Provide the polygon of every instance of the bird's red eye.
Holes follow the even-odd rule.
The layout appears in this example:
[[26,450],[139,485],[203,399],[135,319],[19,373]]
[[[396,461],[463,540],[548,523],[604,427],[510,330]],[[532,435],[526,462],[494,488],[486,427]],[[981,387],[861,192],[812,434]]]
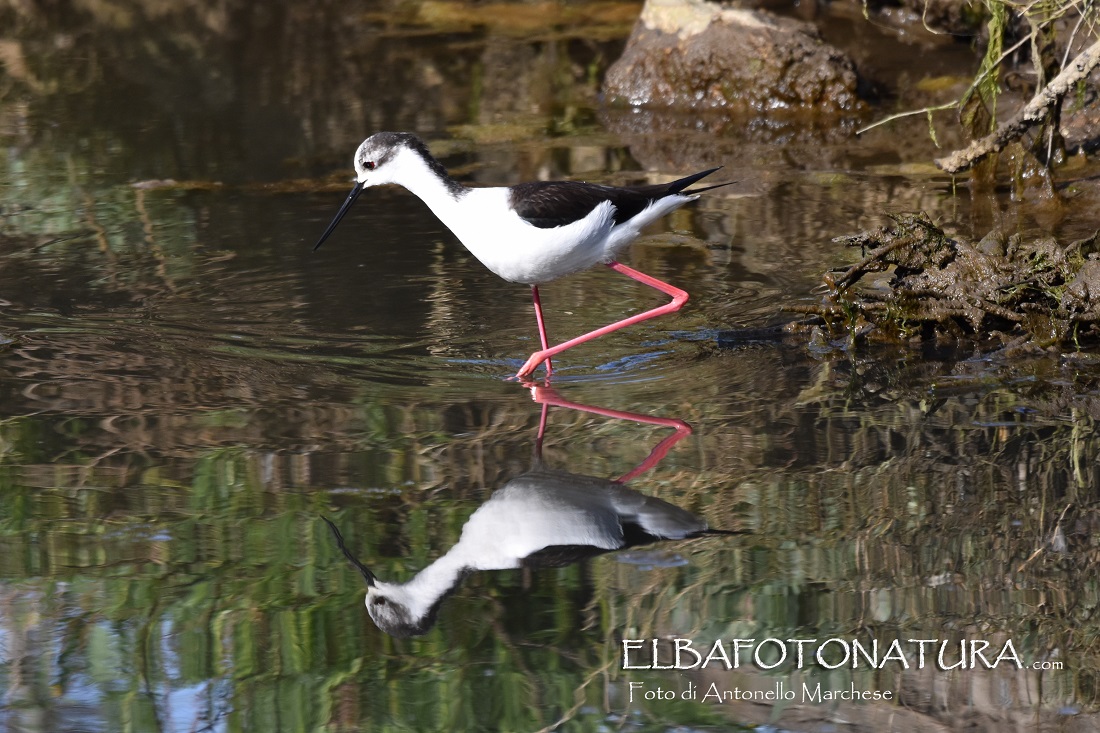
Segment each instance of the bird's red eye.
[[364,166],[367,170],[371,170],[375,169],[376,165],[373,161],[369,161],[364,164]]

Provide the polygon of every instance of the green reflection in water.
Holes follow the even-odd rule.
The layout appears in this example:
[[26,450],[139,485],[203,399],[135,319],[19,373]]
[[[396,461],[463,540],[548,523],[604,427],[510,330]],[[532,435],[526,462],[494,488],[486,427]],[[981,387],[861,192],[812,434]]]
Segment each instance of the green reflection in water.
[[[976,360],[969,355],[817,353],[775,344],[717,351],[714,330],[773,319],[779,303],[810,296],[824,269],[849,261],[828,239],[867,225],[884,211],[924,209],[941,219],[966,220],[971,202],[948,197],[944,181],[899,175],[898,156],[928,157],[902,131],[865,155],[888,169],[882,176],[849,154],[846,134],[717,126],[621,111],[599,128],[591,84],[631,24],[607,44],[545,23],[519,40],[462,23],[432,34],[338,5],[251,4],[228,14],[185,7],[168,17],[93,2],[75,16],[15,18],[28,76],[8,79],[1,101],[0,340],[0,727],[36,731],[536,730],[565,718],[567,730],[666,730],[669,726],[775,722],[792,730],[843,717],[864,731],[976,722],[1027,729],[1096,724],[1098,639],[1096,365],[1084,359]],[[438,625],[418,639],[389,639],[367,620],[360,579],[338,552],[317,515],[331,515],[380,576],[405,581],[447,550],[488,493],[528,468],[537,415],[521,387],[500,382],[532,348],[530,303],[482,271],[409,197],[381,191],[341,245],[312,258],[308,250],[345,190],[348,155],[369,130],[408,127],[423,132],[465,180],[497,184],[544,175],[613,178],[728,165],[751,195],[701,202],[631,252],[632,262],[688,288],[694,297],[683,316],[581,353],[559,368],[567,397],[691,421],[697,432],[632,486],[746,534],[605,556],[567,568],[475,574],[444,604]],[[964,675],[925,670],[623,672],[619,639],[678,636],[706,644],[725,638],[1013,638],[1026,662],[1047,656],[1066,662],[1065,670]],[[900,705],[718,706],[686,700],[628,703],[629,683],[761,687],[806,679],[904,692]],[[555,415],[544,453],[548,464],[602,477],[622,475],[649,452],[653,431],[565,411]],[[588,273],[547,288],[562,334],[613,321],[638,292]]]
[[[107,729],[181,729],[203,719],[228,730],[541,728],[567,716],[582,730],[629,709],[641,730],[671,722],[713,722],[722,709],[683,701],[631,705],[624,700],[630,680],[682,690],[686,683],[768,687],[776,677],[751,668],[732,675],[622,672],[618,638],[690,637],[699,648],[718,638],[861,638],[1013,639],[1025,663],[1055,652],[1069,667],[1039,680],[1033,672],[955,674],[899,670],[780,671],[781,680],[898,691],[950,682],[948,702],[1029,715],[1095,700],[1090,673],[1095,639],[1087,611],[1098,598],[1088,541],[1079,524],[1092,521],[1084,496],[1062,497],[1064,482],[1077,465],[1091,483],[1096,465],[1045,460],[1034,463],[1019,490],[1006,491],[998,474],[1019,469],[1029,449],[1047,457],[1094,454],[1094,431],[1055,422],[982,425],[1012,412],[1013,394],[992,392],[970,407],[951,399],[922,424],[900,409],[855,410],[828,397],[829,411],[775,404],[776,414],[755,418],[781,424],[797,414],[816,415],[830,441],[800,469],[737,467],[777,448],[703,419],[700,464],[676,457],[643,483],[648,490],[707,514],[713,525],[747,529],[741,538],[661,545],[654,561],[611,556],[561,569],[475,574],[445,605],[439,625],[423,637],[399,641],[382,635],[366,620],[360,580],[339,554],[316,515],[331,511],[352,544],[384,578],[406,579],[451,546],[485,492],[469,477],[486,448],[519,458],[528,447],[532,417],[521,406],[499,408],[522,434],[500,435],[496,420],[477,418],[447,435],[424,430],[440,424],[437,410],[373,410],[371,436],[418,436],[432,451],[409,454],[424,479],[406,483],[411,468],[365,481],[373,469],[340,456],[269,453],[243,448],[204,450],[198,458],[153,460],[119,452],[91,461],[75,445],[109,437],[96,426],[26,417],[3,423],[0,528],[7,717],[27,721],[44,711],[52,726],[99,719]],[[546,450],[556,459],[587,462],[589,440],[626,451],[638,432],[564,414]],[[991,443],[971,458],[958,454],[968,481],[947,483],[920,451],[889,451],[879,438],[903,430],[904,441],[944,446],[943,433],[961,446]],[[1029,691],[1015,692],[991,708],[981,702],[984,689],[997,684]],[[1032,558],[1059,521],[1071,554],[1052,547]],[[432,476],[447,466],[465,465],[467,472],[445,480],[445,495]],[[678,553],[690,561],[685,568],[660,561]],[[359,486],[354,490],[325,491],[321,486]],[[237,431],[248,422],[218,422]]]

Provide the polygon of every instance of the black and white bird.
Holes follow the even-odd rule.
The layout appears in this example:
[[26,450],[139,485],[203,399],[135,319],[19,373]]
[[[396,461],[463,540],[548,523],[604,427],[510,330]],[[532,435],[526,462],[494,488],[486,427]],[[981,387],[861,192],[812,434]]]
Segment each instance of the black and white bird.
[[456,544],[405,583],[384,582],[351,553],[336,525],[324,517],[345,557],[359,570],[367,585],[365,605],[376,625],[388,634],[401,637],[423,634],[434,625],[440,605],[470,573],[478,571],[564,566],[600,554],[665,540],[679,540],[713,534],[734,534],[710,529],[704,520],[697,515],[662,500],[639,493],[618,482],[543,468],[538,468],[513,479],[492,494],[468,519]]
[[[366,139],[356,151],[353,163],[356,175],[355,186],[313,249],[320,248],[365,188],[385,184],[398,184],[418,196],[480,262],[506,281],[531,285],[542,350],[533,353],[515,376],[523,379],[545,362],[549,374],[551,357],[569,348],[641,321],[680,309],[689,297],[685,291],[619,263],[615,258],[618,252],[636,238],[645,226],[698,197],[700,193],[729,183],[692,189],[688,187],[719,169],[710,169],[668,183],[628,187],[609,186],[576,181],[538,181],[503,187],[469,188],[454,180],[415,134],[404,132],[379,132]],[[670,302],[553,346],[549,345],[537,286],[601,263],[670,296]]]

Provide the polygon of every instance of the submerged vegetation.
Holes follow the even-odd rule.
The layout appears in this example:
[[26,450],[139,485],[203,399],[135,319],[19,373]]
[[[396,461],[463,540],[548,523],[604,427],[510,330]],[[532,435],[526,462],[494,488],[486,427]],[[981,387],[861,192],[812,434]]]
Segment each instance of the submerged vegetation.
[[[923,214],[892,215],[890,226],[833,240],[863,250],[864,258],[844,271],[825,275],[828,294],[821,305],[794,308],[820,317],[829,337],[871,341],[946,338],[972,339],[984,346],[1070,349],[1100,343],[1100,232],[1063,246],[1050,237],[1026,240],[1019,235],[995,230],[978,242],[949,236]],[[854,286],[871,275],[892,271],[889,280],[858,289]]]
[[[791,308],[821,317],[810,325],[816,341],[927,341],[935,339],[959,339],[973,342],[981,351],[1000,347],[1008,354],[1023,349],[1082,350],[1100,345],[1100,233],[1060,244],[1052,235],[1024,234],[998,227],[976,242],[960,234],[950,235],[922,214],[888,214],[891,225],[832,240],[862,250],[863,258],[849,268],[825,275],[826,298],[821,304]],[[1085,81],[1100,64],[1100,18],[1094,1],[1056,0],[1019,5],[1001,0],[984,0],[984,54],[975,78],[956,101],[916,111],[927,115],[930,135],[937,140],[933,112],[954,109],[969,144],[934,161],[940,169],[955,174],[975,168],[975,186],[987,186],[1000,175],[1008,174],[1020,199],[1037,181],[1041,199],[1061,198],[1048,170],[1066,161],[1062,108],[1072,98],[1075,109],[1098,100]],[[1010,74],[1033,80],[1031,99],[1006,116],[1001,104]],[[1077,140],[1079,153],[1100,144],[1100,128],[1087,124]],[[1008,148],[1007,165],[999,168],[996,154]]]
[[[961,96],[951,102],[897,115],[926,114],[933,141],[937,135],[932,113],[950,110],[958,111],[958,122],[972,143],[935,161],[937,166],[953,175],[968,170],[1011,144],[1049,168],[1066,161],[1066,147],[1062,129],[1063,102],[1073,99],[1076,109],[1092,101],[1083,83],[1100,63],[1100,18],[1094,0],[1052,0],[1020,4],[1003,0],[984,0],[984,13],[968,13],[974,19],[984,16],[983,53],[976,75]],[[1012,76],[1034,79],[1031,99],[998,125],[998,117],[1004,113],[997,104],[1006,90],[1006,79]],[[1093,129],[1086,144],[1095,147],[1100,141],[1097,130]],[[1032,128],[1038,128],[1029,140],[1023,138]],[[931,2],[926,2],[923,10],[927,14]],[[937,5],[961,5],[965,4],[946,2]],[[1022,174],[1019,166],[1014,175]]]

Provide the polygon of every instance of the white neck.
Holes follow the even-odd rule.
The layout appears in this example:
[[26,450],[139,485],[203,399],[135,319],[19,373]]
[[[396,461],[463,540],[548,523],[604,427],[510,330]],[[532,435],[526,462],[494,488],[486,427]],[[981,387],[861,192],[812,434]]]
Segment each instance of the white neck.
[[423,618],[435,604],[457,586],[468,566],[461,553],[456,553],[452,551],[442,556],[416,574],[412,579],[404,583],[378,583],[378,592],[389,596],[408,608],[411,615],[418,619]]
[[454,219],[458,201],[463,197],[468,190],[448,177],[444,179],[417,153],[408,149],[403,149],[392,163],[393,171],[389,181],[402,186],[420,198],[444,224],[450,226]]

